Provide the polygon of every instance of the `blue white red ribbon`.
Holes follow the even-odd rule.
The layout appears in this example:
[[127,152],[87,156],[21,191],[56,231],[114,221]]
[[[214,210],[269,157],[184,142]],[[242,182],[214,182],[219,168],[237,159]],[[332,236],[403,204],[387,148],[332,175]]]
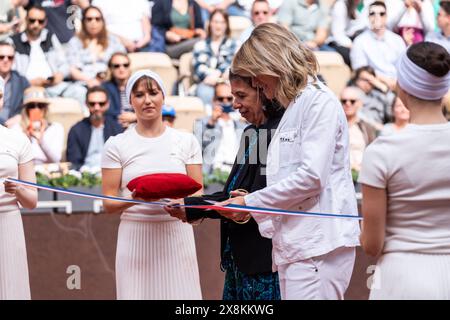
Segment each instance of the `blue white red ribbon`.
[[[362,216],[326,213],[319,213],[299,211],[293,211],[278,209],[261,208],[231,204],[224,206],[216,205],[216,202],[211,202],[211,205],[180,205],[180,207],[204,209],[209,210],[215,210],[235,212],[243,212],[276,215],[299,216],[305,216],[325,218],[334,218],[362,220]],[[7,178],[3,180],[21,185],[48,191],[65,194],[94,199],[106,200],[129,203],[148,205],[168,206],[169,200],[165,200],[154,202],[149,202],[138,200],[94,194],[66,189],[42,185],[11,178]]]

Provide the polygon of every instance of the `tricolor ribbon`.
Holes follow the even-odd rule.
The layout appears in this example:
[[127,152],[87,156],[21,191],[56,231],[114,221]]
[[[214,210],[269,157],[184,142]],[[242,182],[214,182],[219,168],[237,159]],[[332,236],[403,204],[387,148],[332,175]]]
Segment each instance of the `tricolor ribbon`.
[[[179,205],[180,207],[222,211],[241,212],[276,215],[299,216],[305,216],[327,218],[339,218],[360,220],[364,219],[361,216],[326,213],[319,213],[299,211],[293,211],[278,209],[261,208],[231,204],[224,206],[216,205],[216,202],[206,201],[211,203],[211,205]],[[169,201],[164,199],[158,202],[149,202],[138,200],[116,197],[94,194],[60,188],[42,185],[11,178],[7,178],[3,180],[11,182],[21,185],[48,191],[65,194],[94,199],[109,200],[113,201],[138,204],[149,205],[167,206]]]

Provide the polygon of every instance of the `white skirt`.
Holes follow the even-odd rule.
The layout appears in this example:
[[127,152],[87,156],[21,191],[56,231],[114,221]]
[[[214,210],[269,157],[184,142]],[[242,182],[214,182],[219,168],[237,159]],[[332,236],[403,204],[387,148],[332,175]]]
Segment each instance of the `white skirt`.
[[380,257],[377,264],[373,278],[372,287],[369,299],[374,300],[388,300],[392,299],[401,300],[450,300],[450,255],[441,255],[406,253],[389,253]]
[[120,223],[116,256],[116,273],[117,299],[124,300],[198,300],[202,299],[193,229],[191,225],[176,221],[155,222],[151,221],[134,221],[122,219]]
[[21,216],[19,211],[7,213],[0,213],[0,300],[31,300],[29,280],[29,275],[25,239],[23,225]]

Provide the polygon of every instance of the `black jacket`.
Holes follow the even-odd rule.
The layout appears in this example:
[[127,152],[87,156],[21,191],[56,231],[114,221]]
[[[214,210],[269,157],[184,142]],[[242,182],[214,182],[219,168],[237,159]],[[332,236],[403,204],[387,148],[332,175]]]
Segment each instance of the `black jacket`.
[[[66,155],[67,161],[72,162],[73,168],[77,170],[83,166],[88,150],[91,138],[92,128],[89,118],[85,118],[73,126],[70,130],[68,136],[67,148]],[[121,127],[119,123],[110,117],[106,117],[104,127],[104,137],[105,143],[110,136],[114,136],[118,134],[123,132],[123,128]]]
[[[171,18],[172,0],[155,0],[152,9],[152,25],[164,31],[164,32],[170,29],[173,25]],[[194,17],[194,28],[199,28],[203,29],[204,27],[200,6],[193,0],[189,0],[189,7],[193,7]]]
[[[244,273],[249,275],[272,272],[272,244],[271,240],[261,236],[256,221],[252,218],[247,224],[238,224],[230,220],[222,218],[214,211],[206,211],[197,209],[187,208],[186,213],[188,221],[194,221],[205,217],[210,218],[221,218],[221,255],[222,261],[225,247],[227,241],[229,238],[232,254],[235,262],[239,270]],[[266,159],[258,159],[258,164],[245,164],[234,186],[233,190],[243,188],[251,193],[266,187],[266,175],[264,175]],[[227,191],[229,185],[232,179],[238,170],[239,166],[235,161],[232,170],[222,192],[219,192],[212,195],[205,195],[201,197],[189,197],[184,199],[186,205],[208,204],[204,200],[222,201],[229,198]],[[268,129],[267,140],[260,135],[260,145],[266,144],[268,147],[271,137],[270,130],[276,129],[282,116],[282,111],[278,116],[270,119],[259,129]],[[245,138],[246,132],[250,129],[255,129],[253,124],[245,129],[242,137]],[[257,148],[253,148],[252,154],[258,152]],[[243,154],[241,149],[240,151],[238,154]]]

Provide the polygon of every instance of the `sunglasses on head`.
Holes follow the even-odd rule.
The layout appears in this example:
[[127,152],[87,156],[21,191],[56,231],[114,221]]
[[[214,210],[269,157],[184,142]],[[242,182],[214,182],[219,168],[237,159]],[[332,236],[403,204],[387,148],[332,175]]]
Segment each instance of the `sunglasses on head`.
[[37,109],[35,108],[43,109],[47,107],[47,104],[43,103],[29,103],[26,105],[26,109]]
[[355,99],[342,99],[340,100],[343,105],[347,103],[348,102],[350,102],[352,105],[356,103],[357,100]]
[[6,59],[10,61],[12,61],[14,58],[13,54],[12,56],[8,55],[0,55],[0,60],[2,60]]
[[225,97],[221,96],[217,96],[216,99],[217,101],[222,102],[228,101],[229,102],[233,101],[233,96],[227,96]]
[[382,17],[385,16],[386,12],[384,11],[379,12],[375,11],[371,11],[370,13],[369,11],[369,16],[371,16],[378,15]]
[[43,25],[44,24],[46,20],[44,19],[37,19],[29,18],[28,21],[30,24],[35,24],[37,22],[41,25]]
[[102,21],[102,18],[100,17],[85,17],[85,21],[87,22],[91,22],[94,21],[98,22]]
[[100,107],[104,107],[107,103],[107,101],[89,101],[88,103],[89,107],[94,107],[98,104]]
[[130,63],[125,63],[123,64],[113,64],[110,66],[114,69],[119,69],[121,67],[128,68],[130,65]]

